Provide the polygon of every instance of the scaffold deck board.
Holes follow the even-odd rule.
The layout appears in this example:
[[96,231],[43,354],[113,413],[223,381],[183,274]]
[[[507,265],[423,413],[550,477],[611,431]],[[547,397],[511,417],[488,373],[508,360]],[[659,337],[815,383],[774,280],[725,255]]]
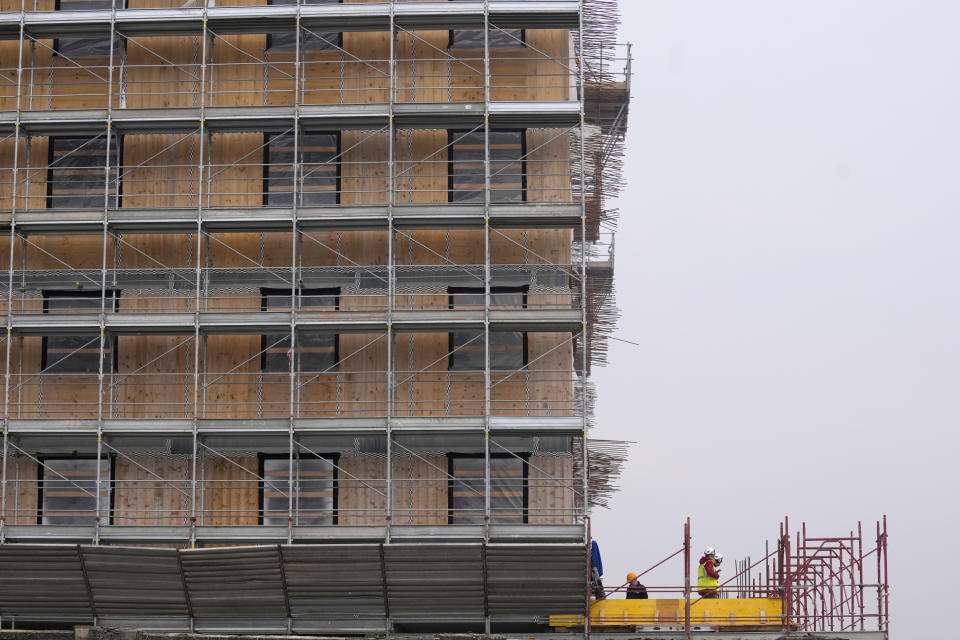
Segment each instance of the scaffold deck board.
[[488,111],[491,127],[512,128],[558,128],[574,126],[580,119],[580,107],[578,101],[517,101],[513,102],[489,102],[485,111],[484,103],[463,102],[413,103],[376,104],[275,106],[192,107],[97,109],[63,109],[8,111],[0,112],[0,131],[11,132],[19,121],[21,135],[45,136],[68,135],[95,135],[104,131],[109,120],[118,133],[181,133],[199,130],[202,126],[210,132],[282,132],[293,129],[295,118],[305,133],[335,129],[375,129],[387,127],[392,116],[396,128],[444,129],[454,127],[476,127],[481,125]]
[[[496,542],[533,545],[545,543],[558,544],[582,542],[584,535],[584,525],[512,525],[492,524],[486,528],[482,525],[395,525],[387,527],[380,525],[350,525],[294,526],[289,532],[286,526],[261,525],[237,526],[196,526],[194,536],[197,542],[208,544],[282,544],[291,539],[297,543],[325,543],[348,544],[381,542],[387,539],[403,542],[423,544],[427,543],[458,542],[478,543],[486,539]],[[191,526],[153,525],[134,526],[114,525],[100,525],[99,539],[105,544],[182,544],[191,540]],[[4,527],[5,542],[23,544],[53,544],[60,543],[81,544],[93,540],[97,533],[94,526],[78,525],[8,525]]]
[[[14,215],[18,232],[28,234],[102,233],[105,221],[109,230],[121,233],[194,233],[199,228],[209,232],[291,231],[295,218],[298,230],[371,230],[389,228],[390,206],[383,205],[335,205],[294,209],[262,207],[206,208],[110,209],[106,211],[94,209],[69,209],[17,211]],[[581,223],[582,209],[580,203],[520,203],[489,205],[490,226],[503,228],[577,228]],[[425,203],[393,205],[394,228],[440,229],[484,227],[484,205],[466,204]],[[10,233],[10,211],[0,212],[0,233]]]
[[[387,429],[387,417],[340,417],[335,418],[296,418],[292,420],[263,418],[235,419],[197,419],[197,432],[200,437],[228,434],[238,443],[273,434],[288,435],[292,426],[294,434],[313,435],[333,434],[384,435]],[[97,419],[50,418],[46,419],[11,419],[7,421],[9,434],[13,437],[57,437],[65,435],[94,436],[100,431],[107,436],[163,436],[192,435],[194,420],[187,418],[181,419],[159,418],[103,419],[99,431]],[[491,416],[489,432],[494,435],[579,435],[583,428],[583,418],[576,416]],[[482,416],[427,416],[423,417],[394,417],[389,420],[394,433],[435,434],[484,433],[484,420]]]
[[[483,330],[485,321],[483,310],[396,310],[390,322],[386,311],[319,313],[262,311],[179,313],[111,313],[103,315],[103,328],[112,334],[127,335],[186,335],[194,333],[196,327],[203,333],[247,335],[252,334],[286,332],[292,327],[302,331],[324,331],[344,333],[382,333],[391,328],[396,332],[438,332]],[[575,309],[520,309],[514,310],[493,310],[489,312],[490,331],[520,331],[575,332],[582,327],[582,311]],[[102,329],[100,314],[23,314],[11,316],[10,322],[13,333],[23,335],[94,335]]]
[[[445,2],[390,3],[306,5],[299,7],[301,23],[305,28],[323,31],[383,31],[389,29],[392,11],[395,25],[409,30],[422,29],[479,28],[484,24],[484,2],[473,0],[454,4]],[[118,9],[114,18],[117,31],[132,36],[200,35],[206,19],[208,30],[223,34],[262,33],[291,30],[295,27],[298,7],[294,5],[193,8]],[[574,0],[510,0],[490,2],[489,7],[490,24],[502,28],[532,28],[547,29],[576,28],[579,23],[579,3]],[[25,32],[36,38],[53,38],[63,36],[99,36],[109,33],[112,14],[109,10],[65,11],[25,12],[23,18]],[[0,15],[0,38],[15,39],[19,35],[20,12],[5,12]]]

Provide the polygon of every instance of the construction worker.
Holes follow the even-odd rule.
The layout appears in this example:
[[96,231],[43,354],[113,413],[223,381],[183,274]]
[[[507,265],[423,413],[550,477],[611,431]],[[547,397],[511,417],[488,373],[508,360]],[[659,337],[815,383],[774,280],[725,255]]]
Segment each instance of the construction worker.
[[639,583],[636,574],[631,572],[626,575],[627,582],[626,599],[648,599],[648,595],[645,586]]
[[601,600],[606,598],[606,593],[602,581],[603,570],[602,561],[598,544],[596,540],[591,540],[591,559],[590,566],[591,572],[590,587],[592,596],[597,600]]
[[705,551],[699,562],[697,586],[699,595],[704,598],[719,598],[719,573],[717,555],[722,563],[722,554],[717,554],[715,548],[709,547]]

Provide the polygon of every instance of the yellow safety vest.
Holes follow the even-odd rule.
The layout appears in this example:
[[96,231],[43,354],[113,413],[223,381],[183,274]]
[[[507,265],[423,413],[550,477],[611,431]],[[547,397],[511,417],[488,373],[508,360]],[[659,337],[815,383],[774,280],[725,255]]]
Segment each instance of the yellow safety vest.
[[719,585],[719,579],[711,576],[706,572],[705,564],[700,564],[698,570],[698,575],[697,586],[698,590],[709,589],[718,589]]

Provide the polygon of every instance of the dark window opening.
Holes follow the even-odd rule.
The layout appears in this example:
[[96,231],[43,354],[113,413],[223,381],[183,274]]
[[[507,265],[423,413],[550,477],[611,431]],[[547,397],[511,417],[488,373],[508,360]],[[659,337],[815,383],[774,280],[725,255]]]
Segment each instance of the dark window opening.
[[[490,524],[523,524],[527,522],[529,499],[527,486],[528,466],[525,459],[503,454],[491,454],[490,459]],[[448,489],[448,524],[483,524],[485,507],[485,458],[481,455],[452,455],[448,457],[450,479]]]
[[[108,58],[110,54],[110,40],[109,36],[93,36],[58,38],[54,40],[53,47],[55,54],[71,59],[89,57],[99,57]],[[113,0],[55,0],[55,10],[62,11],[110,11],[113,7]],[[118,56],[119,50],[123,45],[122,36],[116,35],[114,51],[114,57]],[[117,0],[117,9],[126,9],[126,0]]]
[[[41,370],[47,373],[84,373],[95,374],[99,373],[100,350],[100,336],[95,333],[76,335],[48,335],[42,337],[41,352]],[[99,291],[43,291],[43,313],[57,314],[70,313],[99,313],[101,309],[101,296]],[[105,371],[116,370],[117,362],[117,353],[114,336],[106,333],[104,341],[104,355]],[[119,308],[119,291],[107,291],[106,312],[116,312]]]
[[[526,164],[524,159],[526,154],[525,131],[489,131],[490,163],[490,203],[511,203],[524,201],[526,189]],[[448,135],[450,148],[449,155],[449,201],[460,203],[484,203],[485,176],[484,169],[484,132],[450,131]]]
[[[340,181],[340,133],[323,133],[301,134],[297,150],[299,157],[300,173],[297,177],[299,182],[297,190],[299,197],[298,206],[330,205],[339,203]],[[264,205],[292,207],[294,202],[294,136],[290,134],[266,135],[264,166]]]
[[[296,354],[290,350],[290,334],[268,334],[262,336],[261,370],[265,372],[288,372],[290,368],[290,358],[295,357],[296,370],[309,373],[336,372],[339,359],[339,335],[335,333],[315,331],[302,331],[297,334],[297,345]],[[298,301],[297,309],[320,309],[337,310],[339,306],[339,288],[330,289],[300,289],[297,293]],[[287,311],[293,309],[291,302],[291,291],[287,289],[261,289],[262,300],[261,309],[265,311]]]
[[[526,34],[524,29],[497,29],[491,26],[488,41],[489,50],[504,48],[526,48],[525,40]],[[449,31],[448,49],[479,50],[484,50],[484,33],[482,29],[460,29]]]
[[[300,454],[293,459],[293,493],[294,525],[311,526],[337,524],[337,503],[338,499],[336,466],[337,456],[331,455],[322,457]],[[260,476],[264,479],[260,486],[261,523],[267,525],[287,525],[290,503],[290,465],[288,455],[262,455]]]
[[[312,51],[335,50],[343,47],[343,33],[334,32],[301,31],[300,51]],[[296,51],[296,32],[287,32],[269,33],[267,37],[267,50],[272,51]],[[301,4],[308,5],[341,4],[343,0],[303,0]],[[268,0],[267,5],[297,5],[297,0]]]
[[[491,370],[518,370],[527,364],[527,333],[512,331],[491,331],[489,335],[490,363]],[[485,367],[483,332],[473,331],[454,331],[449,333],[449,342],[448,371],[482,371]],[[485,301],[485,293],[483,287],[452,287],[448,289],[449,297],[449,305],[450,309],[483,308]],[[490,308],[526,308],[526,287],[490,287]]]
[[[47,525],[95,525],[97,514],[97,458],[43,458],[39,467],[39,489],[38,502],[40,509],[38,516],[38,524]],[[112,490],[111,492],[112,462],[111,458],[100,458],[100,487],[99,514],[103,523],[110,524]]]
[[[105,169],[108,158],[107,137],[103,135],[97,138],[49,137],[47,180],[47,208],[96,209],[105,206]],[[117,185],[119,148],[121,144],[119,136],[110,136],[114,143],[109,150],[109,197],[106,204],[115,207],[119,206]]]
[[[490,49],[514,47],[518,48],[525,47],[525,38],[526,34],[524,29],[506,29],[502,30],[490,25],[488,43]],[[484,29],[458,29],[449,31],[448,49],[484,49]],[[470,0],[448,0],[452,2],[465,1]]]

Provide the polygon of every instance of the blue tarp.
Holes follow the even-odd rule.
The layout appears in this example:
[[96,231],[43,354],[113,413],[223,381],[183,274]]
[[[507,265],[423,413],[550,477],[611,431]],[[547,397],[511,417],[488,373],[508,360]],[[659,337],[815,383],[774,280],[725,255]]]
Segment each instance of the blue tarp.
[[603,572],[602,561],[598,544],[594,539],[591,546],[591,564],[596,570],[598,576],[602,576]]

